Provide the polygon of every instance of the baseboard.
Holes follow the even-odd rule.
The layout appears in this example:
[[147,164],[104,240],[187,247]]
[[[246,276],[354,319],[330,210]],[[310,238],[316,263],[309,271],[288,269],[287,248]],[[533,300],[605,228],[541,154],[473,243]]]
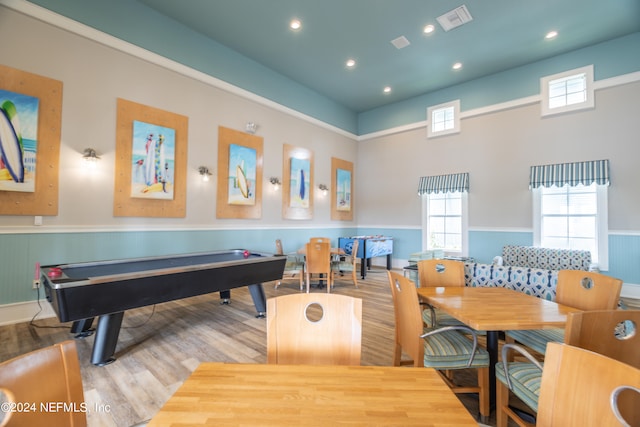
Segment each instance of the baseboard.
[[50,304],[44,300],[39,301],[31,301],[7,304],[0,306],[0,326],[8,325],[31,321],[36,315],[36,319],[40,319],[54,317],[56,316]]

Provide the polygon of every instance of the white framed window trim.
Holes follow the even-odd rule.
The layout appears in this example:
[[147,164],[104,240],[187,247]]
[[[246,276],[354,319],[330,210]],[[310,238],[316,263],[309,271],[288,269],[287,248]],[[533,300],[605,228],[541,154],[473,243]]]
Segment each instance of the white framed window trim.
[[[603,271],[608,271],[608,196],[608,186],[593,184],[596,188],[597,201],[596,228],[596,250],[592,252],[592,262],[596,264],[599,269]],[[543,237],[542,222],[542,203],[543,187],[531,189],[533,198],[533,218],[534,238],[533,245],[540,247],[542,244]]]
[[594,86],[594,72],[593,65],[587,66],[540,78],[541,94],[541,116],[546,116],[594,108],[595,107]]
[[454,226],[460,230],[460,248],[435,247],[431,244],[433,233],[447,233],[447,229],[432,230],[430,226],[430,215],[429,208],[431,194],[424,194],[421,196],[422,202],[422,250],[427,250],[440,249],[444,250],[447,255],[464,257],[468,256],[468,250],[469,246],[468,241],[468,193],[465,191],[454,193],[436,193],[432,195],[453,194],[460,195],[460,213],[459,218],[460,224]]
[[460,132],[460,100],[456,100],[434,106],[432,106],[427,108],[427,137],[430,138],[453,134]]

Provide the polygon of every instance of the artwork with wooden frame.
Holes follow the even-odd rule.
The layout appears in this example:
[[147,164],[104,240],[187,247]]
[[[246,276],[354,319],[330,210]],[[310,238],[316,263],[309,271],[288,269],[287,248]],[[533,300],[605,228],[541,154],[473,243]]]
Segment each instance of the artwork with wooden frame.
[[220,126],[218,130],[218,154],[217,177],[216,217],[224,219],[260,219],[262,215],[262,187],[263,165],[263,138],[253,135]]
[[[188,117],[122,99],[117,99],[116,155],[114,207],[114,216],[143,217],[186,217],[186,175],[188,132]],[[171,167],[158,164],[159,172],[154,173],[155,164],[144,165],[146,161],[156,163],[154,159],[134,151],[134,147],[141,145],[136,143],[136,132],[147,129],[162,129],[171,139],[171,161],[167,161]],[[149,173],[153,182],[145,183],[139,188],[135,174],[138,169],[143,169],[149,165]],[[156,134],[149,145],[142,141],[142,150],[154,149],[162,142]],[[166,176],[169,168],[171,171],[172,182],[167,182]],[[143,191],[148,188],[147,193],[138,195],[131,192]],[[167,195],[166,187],[171,189],[171,195]],[[149,194],[152,196],[142,197]]]
[[[0,191],[0,215],[31,215],[54,216],[58,214],[59,164],[61,133],[62,95],[63,84],[59,81],[0,65],[0,91],[17,96],[21,95],[32,100],[37,99],[37,113],[29,115],[38,122],[33,124],[33,136],[24,135],[29,139],[35,138],[38,144],[31,149],[32,153],[25,158],[24,140],[14,129],[32,125],[25,122],[20,125],[17,117],[20,113],[19,108],[15,109],[8,103],[0,101],[4,105],[2,114],[5,119],[1,130],[4,148],[0,157],[2,176],[16,184],[11,191]],[[14,101],[6,100],[15,106]],[[9,150],[12,146],[16,150]],[[30,159],[34,164],[29,164]]]
[[283,149],[283,182],[282,215],[284,219],[304,220],[313,218],[314,182],[314,169],[313,152],[307,149],[293,146],[288,144],[284,144]]
[[354,186],[353,169],[353,163],[351,162],[332,157],[331,162],[332,171],[331,184],[331,190],[332,194],[331,201],[331,220],[349,221],[353,220],[353,190]]

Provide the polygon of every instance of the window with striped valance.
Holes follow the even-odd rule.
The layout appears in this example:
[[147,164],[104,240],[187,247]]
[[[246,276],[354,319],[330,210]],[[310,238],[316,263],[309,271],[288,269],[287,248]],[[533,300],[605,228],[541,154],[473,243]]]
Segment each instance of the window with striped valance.
[[581,184],[588,186],[594,183],[601,185],[609,185],[609,160],[597,160],[591,161],[533,166],[530,168],[530,180],[529,185],[530,189],[555,186],[561,187],[565,185],[574,186]]
[[432,176],[428,176],[420,177],[418,189],[418,195],[435,193],[460,192],[468,192],[469,188],[469,173],[460,173],[454,174]]

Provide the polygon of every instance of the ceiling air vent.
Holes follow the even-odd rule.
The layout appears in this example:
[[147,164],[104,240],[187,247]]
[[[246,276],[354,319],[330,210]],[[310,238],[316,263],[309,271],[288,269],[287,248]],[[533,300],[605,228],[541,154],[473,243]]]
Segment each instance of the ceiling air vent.
[[455,28],[467,23],[473,19],[465,5],[463,5],[437,18],[437,20],[444,30],[448,31]]
[[391,41],[391,42],[397,49],[401,49],[409,45],[410,43],[406,37],[405,36],[401,36],[397,38]]

